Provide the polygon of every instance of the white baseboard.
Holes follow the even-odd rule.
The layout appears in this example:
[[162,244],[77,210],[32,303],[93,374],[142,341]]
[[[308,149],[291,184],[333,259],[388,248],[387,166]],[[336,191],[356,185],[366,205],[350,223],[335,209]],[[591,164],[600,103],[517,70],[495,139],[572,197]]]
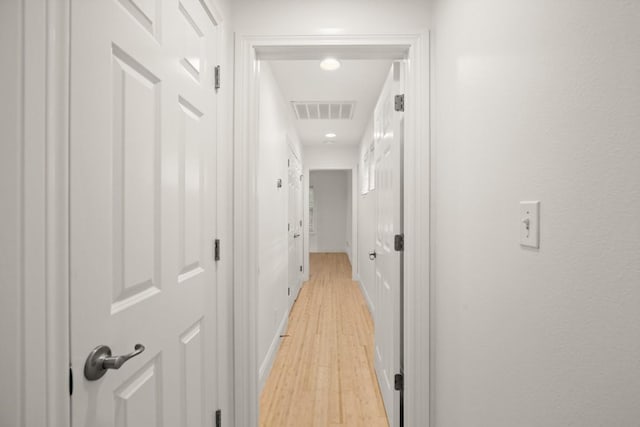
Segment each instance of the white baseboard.
[[288,321],[290,310],[287,310],[281,321],[267,353],[259,368],[259,384],[258,393],[261,393],[272,367],[280,345],[281,340],[280,336],[284,334]]
[[374,314],[374,310],[372,302],[365,287],[364,286],[362,281],[358,279],[358,283],[362,293],[363,294],[367,304],[367,306],[372,317]]

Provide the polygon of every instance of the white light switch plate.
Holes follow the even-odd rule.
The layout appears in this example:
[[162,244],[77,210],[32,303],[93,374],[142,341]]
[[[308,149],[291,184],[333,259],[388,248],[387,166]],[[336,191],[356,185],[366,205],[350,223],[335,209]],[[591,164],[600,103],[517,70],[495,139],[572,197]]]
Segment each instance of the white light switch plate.
[[520,204],[520,244],[523,246],[535,248],[539,248],[539,237],[540,225],[539,221],[540,201],[522,201]]

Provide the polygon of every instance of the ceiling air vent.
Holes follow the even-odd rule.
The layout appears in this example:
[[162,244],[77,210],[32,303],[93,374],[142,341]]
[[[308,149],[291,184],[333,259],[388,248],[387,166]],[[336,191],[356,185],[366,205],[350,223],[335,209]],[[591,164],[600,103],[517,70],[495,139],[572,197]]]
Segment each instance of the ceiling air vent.
[[355,108],[355,102],[350,101],[348,102],[309,102],[292,101],[292,105],[298,120],[352,120]]

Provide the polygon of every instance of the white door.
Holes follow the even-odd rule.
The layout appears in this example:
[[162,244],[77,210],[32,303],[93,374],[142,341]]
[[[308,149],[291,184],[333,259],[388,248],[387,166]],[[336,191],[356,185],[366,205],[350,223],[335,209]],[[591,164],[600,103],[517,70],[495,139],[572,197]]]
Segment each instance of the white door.
[[298,182],[300,183],[296,189],[296,218],[298,226],[298,234],[299,236],[296,240],[296,246],[297,260],[299,267],[299,273],[295,295],[297,297],[300,291],[303,281],[305,264],[304,261],[304,236],[305,236],[303,223],[304,207],[304,185],[305,185],[303,173],[302,164],[298,161],[297,166]]
[[[71,87],[70,138],[71,354],[75,388],[72,397],[72,422],[74,426],[210,427],[217,398],[217,375],[215,301],[215,270],[211,247],[215,232],[216,98],[214,84],[217,32],[205,2],[196,0],[71,0]],[[82,373],[89,351],[102,344],[110,347],[114,356],[130,353],[136,344],[144,345],[145,351],[98,379],[90,382]]]
[[401,252],[394,249],[394,236],[402,234],[402,211],[403,195],[402,174],[403,114],[394,110],[394,96],[403,92],[403,63],[397,62],[392,66],[375,109],[374,115],[375,135],[375,186],[377,195],[375,249],[376,253],[375,264],[377,309],[374,316],[375,330],[375,366],[378,380],[391,427],[400,426],[400,393],[394,389],[394,375],[401,373],[402,328],[401,324],[402,282],[402,259]]
[[300,162],[293,150],[289,147],[288,162],[288,254],[289,276],[288,274],[289,292],[289,298],[290,308],[297,297],[300,287],[302,275],[302,237],[303,233],[302,224],[302,172]]

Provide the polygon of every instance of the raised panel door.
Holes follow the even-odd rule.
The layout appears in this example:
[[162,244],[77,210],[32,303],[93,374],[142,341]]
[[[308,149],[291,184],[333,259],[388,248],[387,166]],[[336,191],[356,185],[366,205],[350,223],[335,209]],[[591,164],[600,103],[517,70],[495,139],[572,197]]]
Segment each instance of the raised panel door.
[[[98,1],[73,0],[71,10],[71,72],[70,139],[71,355],[75,386],[72,398],[72,421],[74,426],[177,426],[202,427],[210,425],[216,399],[217,355],[216,351],[215,272],[210,244],[215,236],[216,94],[213,86],[218,31],[204,0],[120,0]],[[108,345],[115,355],[130,353],[138,342],[145,346],[145,351],[96,381],[88,381],[82,373],[89,352],[98,345]]]

